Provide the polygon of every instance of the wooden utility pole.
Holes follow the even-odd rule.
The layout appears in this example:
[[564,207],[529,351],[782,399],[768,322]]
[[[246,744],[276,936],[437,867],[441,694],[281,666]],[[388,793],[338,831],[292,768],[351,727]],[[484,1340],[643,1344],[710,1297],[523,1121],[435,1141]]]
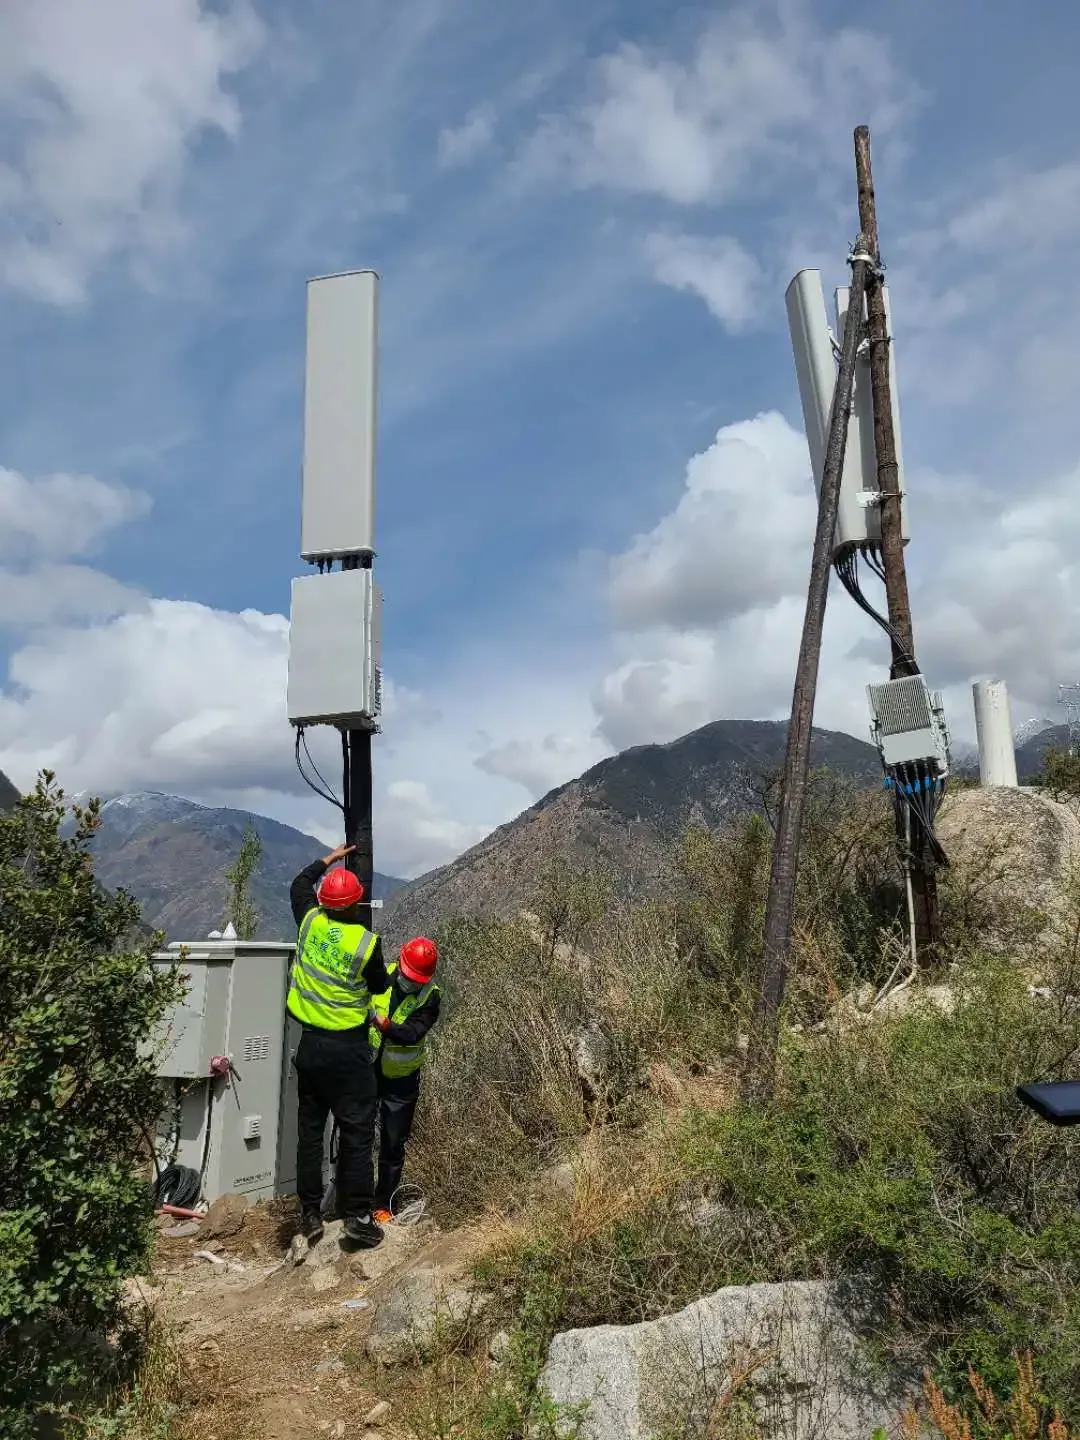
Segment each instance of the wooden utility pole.
[[770,1093],[774,1078],[780,1014],[789,970],[799,851],[822,637],[852,399],[857,349],[861,336],[864,295],[870,265],[868,255],[866,236],[860,236],[853,253],[850,300],[844,329],[821,484],[805,613],[789,724],[765,918],[762,968],[743,1080],[743,1090],[762,1096]]
[[[869,128],[859,125],[854,133],[860,228],[872,262],[866,288],[870,370],[880,514],[882,568],[884,572],[888,619],[893,633],[890,677],[894,678],[920,673],[916,658],[902,534],[902,499],[896,450],[890,372],[890,342],[886,315],[875,198],[871,167]],[[910,862],[917,952],[925,962],[931,959],[941,928],[934,858],[925,828],[914,812],[911,817]],[[898,818],[898,842],[903,854],[908,847],[902,822]]]

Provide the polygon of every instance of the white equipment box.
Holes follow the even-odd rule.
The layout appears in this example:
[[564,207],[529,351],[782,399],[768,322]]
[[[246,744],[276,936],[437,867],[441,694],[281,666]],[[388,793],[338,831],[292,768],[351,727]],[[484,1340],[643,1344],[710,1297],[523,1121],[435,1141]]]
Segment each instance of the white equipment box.
[[182,945],[176,942],[154,957],[155,966],[171,966],[179,960],[189,985],[185,999],[170,1012],[158,1043],[158,1073],[168,1089],[158,1130],[158,1164],[174,1163],[196,1171],[202,1176],[202,1198],[209,1202],[230,1191],[259,1200],[295,1192],[296,1074],[292,1064],[300,1031],[284,1009],[294,945],[262,941],[213,940]]

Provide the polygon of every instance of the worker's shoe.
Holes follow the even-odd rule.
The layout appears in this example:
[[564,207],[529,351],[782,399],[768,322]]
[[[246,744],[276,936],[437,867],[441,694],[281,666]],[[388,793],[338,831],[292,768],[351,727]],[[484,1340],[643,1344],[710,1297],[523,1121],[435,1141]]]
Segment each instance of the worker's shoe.
[[352,1215],[345,1218],[343,1228],[345,1237],[353,1243],[366,1248],[372,1248],[378,1245],[383,1237],[383,1231],[369,1212],[362,1215]]
[[324,1227],[322,1218],[318,1210],[309,1210],[304,1212],[301,1222],[301,1232],[311,1245],[317,1244],[324,1236]]
[[373,1212],[373,1220],[380,1226],[385,1227],[391,1225],[393,1221],[393,1217],[391,1211],[385,1208],[376,1208]]

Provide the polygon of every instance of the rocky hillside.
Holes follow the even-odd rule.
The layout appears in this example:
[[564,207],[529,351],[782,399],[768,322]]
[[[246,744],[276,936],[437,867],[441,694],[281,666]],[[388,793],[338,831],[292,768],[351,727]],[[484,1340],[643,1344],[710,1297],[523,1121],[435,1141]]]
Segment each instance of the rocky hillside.
[[[103,804],[101,827],[93,842],[97,877],[110,889],[124,888],[139,900],[144,920],[173,939],[200,939],[226,924],[226,869],[235,861],[246,826],[253,823],[262,841],[262,861],[250,889],[260,919],[259,938],[292,939],[293,923],[288,901],[288,884],[299,869],[326,850],[325,844],[286,825],[238,810],[205,807],[177,797],[153,792],[120,796]],[[376,873],[374,898],[383,899],[404,882]]]
[[[761,777],[783,764],[787,725],[783,722],[717,721],[668,744],[639,746],[609,758],[547,796],[447,866],[421,877],[395,893],[382,914],[383,930],[397,942],[411,933],[430,932],[453,914],[511,915],[527,904],[539,872],[550,859],[559,855],[573,864],[608,865],[629,889],[655,892],[665,885],[664,853],[690,822],[711,828],[756,806]],[[875,747],[843,733],[815,730],[811,762],[869,785],[880,783],[881,768]]]
[[4,774],[0,771],[0,813],[13,808],[20,797],[20,793],[17,789]]
[[1069,727],[1065,725],[1056,725],[1044,728],[1017,745],[1016,756],[1018,777],[1021,783],[1031,782],[1041,770],[1045,754],[1048,749],[1067,750],[1069,742]]

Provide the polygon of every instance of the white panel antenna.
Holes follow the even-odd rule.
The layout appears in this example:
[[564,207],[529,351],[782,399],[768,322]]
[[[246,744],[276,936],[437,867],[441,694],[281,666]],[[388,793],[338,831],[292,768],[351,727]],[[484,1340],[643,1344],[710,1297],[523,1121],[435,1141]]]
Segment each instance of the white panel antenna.
[[301,558],[311,563],[349,556],[373,556],[374,552],[375,460],[376,445],[378,278],[374,271],[355,271],[313,279],[307,282],[307,325],[301,547]]
[[[855,500],[864,511],[867,542],[880,547],[881,531],[874,429],[873,406],[868,344],[864,342],[856,367],[852,407],[849,423],[848,444],[849,453],[857,457],[858,474],[864,479],[865,489]],[[906,492],[902,450],[895,344],[889,344],[890,385],[895,450],[898,466],[898,481],[901,492],[901,531],[903,544],[909,540]],[[834,294],[837,335],[843,335],[848,305],[849,287],[838,287]],[[881,285],[885,308],[886,332],[891,342],[893,335],[890,298],[887,285]],[[868,319],[864,304],[864,320]]]
[[[816,489],[820,492],[837,372],[836,349],[829,328],[820,271],[806,268],[797,273],[787,289],[785,300],[803,414]],[[859,546],[880,544],[880,512],[875,498],[877,493],[877,471],[873,437],[873,415],[868,350],[863,341],[857,360],[847,446],[842,475],[833,555]],[[836,291],[838,337],[844,330],[848,289]],[[892,388],[896,418],[896,374],[892,365]],[[906,505],[903,501],[902,531],[907,540]],[[886,316],[890,314],[886,292]]]

